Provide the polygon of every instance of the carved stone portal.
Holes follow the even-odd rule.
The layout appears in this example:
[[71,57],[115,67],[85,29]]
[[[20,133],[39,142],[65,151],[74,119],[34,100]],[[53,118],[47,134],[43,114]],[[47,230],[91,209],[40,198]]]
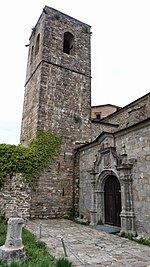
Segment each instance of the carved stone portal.
[[[102,221],[104,224],[106,219],[105,212],[106,212],[105,207],[106,202],[104,198],[105,196],[105,185],[107,178],[112,177],[112,176],[117,178],[119,182],[121,191],[121,199],[120,204],[121,208],[117,209],[112,209],[116,212],[120,214],[121,224],[121,232],[129,232],[136,236],[135,222],[135,218],[132,187],[132,171],[133,163],[130,162],[127,157],[125,145],[123,143],[123,154],[117,155],[115,147],[108,147],[108,143],[106,147],[98,152],[100,153],[96,157],[92,171],[90,171],[91,179],[91,205],[90,216],[91,224],[97,224],[98,220]],[[119,194],[116,199],[119,200]],[[121,214],[120,212],[121,209]]]

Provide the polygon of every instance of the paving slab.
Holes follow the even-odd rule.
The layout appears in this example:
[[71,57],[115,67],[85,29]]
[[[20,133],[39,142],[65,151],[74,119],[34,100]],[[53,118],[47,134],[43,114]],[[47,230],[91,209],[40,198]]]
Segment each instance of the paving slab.
[[26,228],[36,235],[38,239],[39,238],[46,243],[50,254],[58,258],[66,256],[69,260],[73,262],[73,266],[81,267],[86,266],[99,267],[97,266],[104,267],[150,267],[150,247],[129,240],[121,237],[117,235],[111,234],[106,232],[91,228],[91,227],[75,223],[69,220],[59,219],[45,220],[28,220],[26,223]]

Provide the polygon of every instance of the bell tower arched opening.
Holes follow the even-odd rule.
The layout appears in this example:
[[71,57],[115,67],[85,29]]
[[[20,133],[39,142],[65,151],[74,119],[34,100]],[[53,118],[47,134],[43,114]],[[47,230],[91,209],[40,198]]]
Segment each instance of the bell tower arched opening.
[[71,52],[73,48],[74,42],[74,36],[69,32],[65,32],[64,35],[63,50],[64,53],[68,54],[72,54],[72,52]]

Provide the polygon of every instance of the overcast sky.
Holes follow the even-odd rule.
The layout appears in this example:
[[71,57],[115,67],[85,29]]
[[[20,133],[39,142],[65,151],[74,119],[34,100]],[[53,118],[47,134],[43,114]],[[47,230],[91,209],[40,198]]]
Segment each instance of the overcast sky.
[[19,144],[24,92],[24,88],[28,49],[24,46],[29,43],[29,38],[31,33],[31,29],[36,23],[45,5],[55,8],[92,26],[92,36],[91,40],[92,52],[92,105],[111,104],[117,105],[122,107],[150,92],[150,0],[76,0],[12,0],[0,1],[0,31],[1,35],[0,50],[0,69],[1,73],[0,78],[0,143]]

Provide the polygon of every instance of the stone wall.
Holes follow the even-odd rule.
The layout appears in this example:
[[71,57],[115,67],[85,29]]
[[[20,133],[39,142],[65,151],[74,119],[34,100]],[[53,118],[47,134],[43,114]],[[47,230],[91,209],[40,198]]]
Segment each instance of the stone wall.
[[87,149],[83,150],[79,155],[79,198],[79,217],[84,217],[84,219],[90,221],[90,212],[92,204],[91,203],[92,195],[92,191],[91,178],[90,171],[93,167],[93,163],[95,160],[95,155],[98,153],[99,147],[97,143],[96,144],[92,146]]
[[[56,10],[45,6],[44,11],[40,17],[30,38],[29,51],[26,80],[23,112],[21,132],[21,143],[28,143],[31,139],[35,137],[35,132],[37,127],[41,127],[51,132],[59,133],[63,136],[72,140],[71,143],[76,141],[83,143],[90,140],[89,128],[90,130],[90,121],[89,123],[91,108],[91,69],[90,26],[64,14]],[[74,37],[73,51],[69,54],[63,53],[63,40],[65,32],[70,32]],[[35,57],[35,48],[38,35],[40,35],[39,50]],[[34,48],[34,55],[32,63],[31,61],[31,51],[33,46]]]
[[20,137],[21,144],[27,146],[30,141],[34,138],[35,138],[38,125],[38,119],[39,99],[39,93],[40,89],[39,78],[41,71],[41,66],[39,66],[38,70],[34,74],[30,80],[30,84],[27,84],[25,90],[24,97],[23,112],[22,116],[21,133],[21,139]]
[[41,175],[39,179],[32,184],[31,201],[31,208],[30,212],[31,214],[31,218],[51,218],[72,216],[73,208],[73,181],[72,177],[73,173],[73,168],[72,153],[67,153],[65,154],[60,154],[55,161],[48,170],[45,170]]
[[5,182],[4,186],[0,189],[0,211],[1,211],[3,215],[4,213],[6,218],[14,217],[14,216],[18,215],[25,218],[29,218],[30,216],[31,195],[30,193],[31,191],[30,186],[26,183],[24,183],[23,179],[21,174],[17,174],[13,176],[5,178]]
[[122,150],[122,144],[125,144],[125,149],[129,160],[134,163],[132,171],[133,187],[133,198],[135,213],[135,222],[136,230],[139,235],[144,235],[145,237],[150,236],[150,193],[149,195],[150,189],[150,121],[144,126],[133,130],[133,129],[127,132],[121,132],[115,135],[116,137],[116,145],[118,153]]
[[[127,131],[126,130],[119,131],[113,134],[116,154],[119,159],[122,159],[122,155],[127,155],[126,161],[127,161],[126,166],[131,165],[131,187],[132,195],[129,196],[133,199],[133,205],[132,210],[135,215],[135,230],[137,234],[146,238],[150,236],[150,205],[149,207],[150,199],[150,177],[149,173],[150,167],[150,121],[147,121],[132,127]],[[99,158],[98,162],[98,172],[96,175],[96,182],[98,178],[103,172],[114,173],[118,178],[122,185],[122,179],[120,176],[119,166],[117,162],[112,164],[108,167],[103,166],[102,161],[103,154],[100,154],[102,147],[109,144],[109,137],[106,138],[107,142],[103,143],[101,136],[97,141],[85,146],[79,150],[79,215],[86,219],[90,220],[90,212],[92,205],[92,177],[90,173],[94,166],[94,162]],[[123,194],[126,191],[122,191]],[[126,201],[130,201],[127,198]],[[99,218],[101,216],[98,214]],[[101,210],[104,208],[103,206]]]
[[91,141],[93,141],[103,132],[107,132],[112,133],[116,131],[117,131],[117,130],[119,126],[118,124],[113,124],[105,122],[104,123],[100,121],[92,121],[91,124]]
[[145,120],[150,117],[150,94],[148,94],[133,102],[116,112],[103,119],[102,121],[114,124],[119,124],[118,130],[121,129],[131,126],[144,120]]

